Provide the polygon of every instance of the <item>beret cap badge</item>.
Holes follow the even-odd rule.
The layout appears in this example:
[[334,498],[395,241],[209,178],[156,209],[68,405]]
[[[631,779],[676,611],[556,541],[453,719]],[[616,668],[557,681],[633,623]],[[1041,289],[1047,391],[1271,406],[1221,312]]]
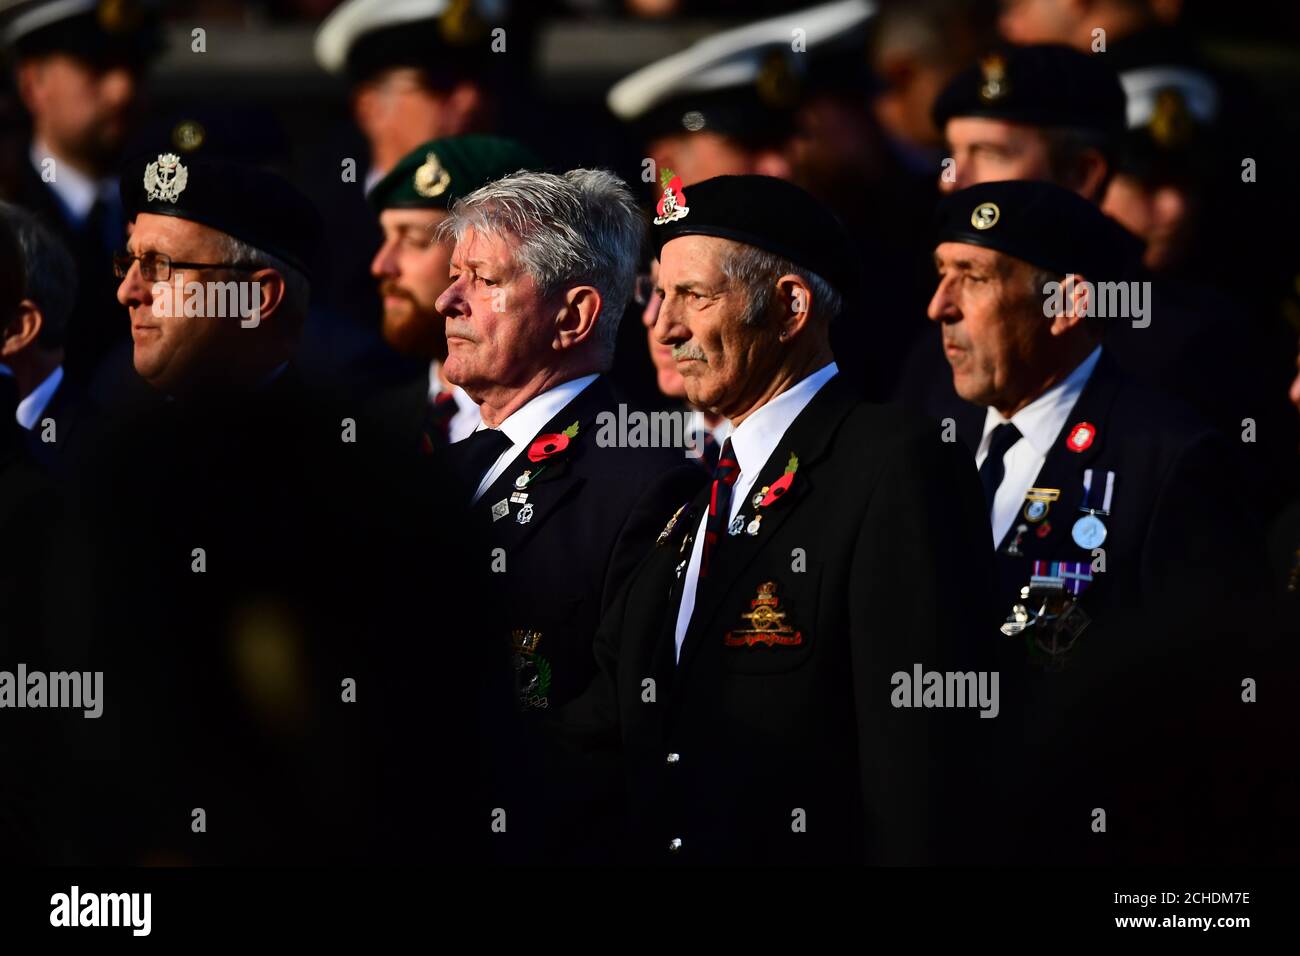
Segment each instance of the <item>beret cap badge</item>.
[[1000,218],[1000,209],[995,203],[987,202],[978,205],[972,213],[970,219],[972,226],[979,230],[985,230],[994,226]]
[[160,154],[157,161],[147,164],[144,175],[144,188],[148,199],[152,201],[167,201],[174,204],[186,187],[188,180],[188,170],[180,161],[180,157],[173,153]]
[[659,171],[663,193],[656,207],[657,214],[653,220],[656,225],[664,225],[684,218],[690,211],[684,195],[682,181],[672,170],[665,167]]
[[436,153],[430,151],[426,156],[426,162],[416,169],[414,176],[414,188],[419,195],[428,198],[438,197],[449,187],[451,179],[450,175],[442,165]]
[[983,58],[980,62],[980,67],[983,77],[983,83],[979,90],[980,99],[987,103],[994,103],[1010,93],[1010,87],[1006,77],[1006,59],[997,53]]

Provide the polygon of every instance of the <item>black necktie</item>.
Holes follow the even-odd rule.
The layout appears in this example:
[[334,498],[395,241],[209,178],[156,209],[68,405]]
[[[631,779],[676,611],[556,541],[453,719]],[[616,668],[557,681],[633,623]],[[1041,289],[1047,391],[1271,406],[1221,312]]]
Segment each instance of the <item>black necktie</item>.
[[740,469],[733,450],[731,439],[729,437],[723,445],[715,469],[711,487],[699,575],[700,580],[707,577],[712,554],[716,549],[721,538],[725,535],[729,522],[732,487],[737,479]]
[[1012,424],[1008,422],[996,426],[991,435],[988,453],[979,470],[979,475],[984,488],[987,506],[991,513],[996,492],[1005,474],[1003,458],[1007,451],[1019,441],[1022,436],[1018,429]]
[[514,444],[502,430],[485,428],[475,432],[465,439],[449,446],[449,459],[455,471],[467,488],[471,497],[485,474],[505,451]]

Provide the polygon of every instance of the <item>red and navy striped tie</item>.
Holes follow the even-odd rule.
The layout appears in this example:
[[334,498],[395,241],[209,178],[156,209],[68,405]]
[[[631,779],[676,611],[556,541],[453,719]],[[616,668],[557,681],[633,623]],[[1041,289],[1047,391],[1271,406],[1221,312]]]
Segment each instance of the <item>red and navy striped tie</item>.
[[714,473],[709,500],[709,507],[705,525],[705,536],[699,573],[700,580],[707,577],[711,554],[726,531],[729,522],[732,488],[739,474],[740,469],[734,453],[731,441],[729,437],[723,444]]

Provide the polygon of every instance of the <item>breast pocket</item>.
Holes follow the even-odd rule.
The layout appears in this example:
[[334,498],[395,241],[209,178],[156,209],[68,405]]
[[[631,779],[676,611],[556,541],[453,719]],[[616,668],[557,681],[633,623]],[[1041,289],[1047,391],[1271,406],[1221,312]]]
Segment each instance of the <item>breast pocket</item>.
[[739,582],[733,590],[735,597],[726,613],[721,633],[715,639],[720,641],[724,666],[733,673],[766,675],[791,671],[805,664],[812,655],[817,642],[816,627],[817,598],[820,582],[820,568],[811,568],[803,573],[788,572],[781,575],[748,576],[749,584],[742,592]]

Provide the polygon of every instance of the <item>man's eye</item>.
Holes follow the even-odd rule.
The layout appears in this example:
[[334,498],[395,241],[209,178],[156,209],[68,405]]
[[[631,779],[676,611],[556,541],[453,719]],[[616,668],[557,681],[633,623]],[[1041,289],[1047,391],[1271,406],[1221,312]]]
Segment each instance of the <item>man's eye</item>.
[[477,277],[487,286],[493,286],[497,285],[497,281],[484,276]]

